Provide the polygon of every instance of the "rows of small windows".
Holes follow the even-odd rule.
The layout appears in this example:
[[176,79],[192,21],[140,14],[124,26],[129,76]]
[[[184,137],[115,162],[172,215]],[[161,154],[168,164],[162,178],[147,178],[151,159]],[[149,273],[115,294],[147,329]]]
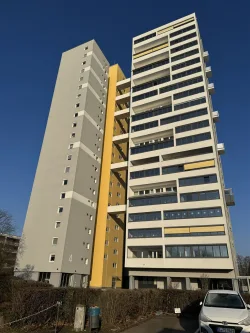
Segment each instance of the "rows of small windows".
[[198,44],[197,40],[190,42],[185,44],[171,49],[171,54],[175,53],[188,48],[195,46]]
[[197,36],[196,32],[192,32],[194,33],[191,33],[187,35],[176,39],[170,42],[171,46],[174,45],[175,45],[189,39],[193,38]]
[[180,201],[183,202],[201,201],[212,200],[220,199],[220,195],[218,190],[214,190],[210,191],[195,192],[189,193],[181,193],[180,196]]
[[161,142],[153,143],[141,146],[132,147],[131,150],[131,154],[137,154],[152,151],[166,148],[173,147],[174,145],[173,137],[168,137],[170,138],[166,138],[166,140]]
[[170,193],[177,192],[177,187],[159,187],[157,188],[153,188],[147,189],[136,191],[134,191],[134,196],[144,196],[150,194],[158,194],[167,192]]
[[202,75],[198,77],[190,79],[177,83],[161,88],[160,89],[160,94],[174,90],[178,89],[191,85],[198,83],[203,81]]
[[149,92],[133,97],[132,100],[134,102],[147,98],[154,96],[155,96],[159,93],[158,92],[157,90],[152,90],[154,91]]
[[134,39],[134,44],[140,43],[141,42],[152,38],[156,36],[156,32],[150,34],[135,40]]
[[172,112],[172,105],[167,105],[169,106],[162,106],[162,107],[147,111],[134,115],[132,115],[132,122],[140,120],[145,119],[156,116],[167,113]]
[[184,233],[186,232],[180,233],[171,233],[169,234],[165,233],[165,237],[196,237],[213,236],[218,236],[225,235],[225,231],[208,231],[204,232],[190,232]]
[[190,96],[198,94],[204,92],[204,87],[203,86],[196,88],[192,89],[182,92],[173,95],[174,100]]
[[189,209],[184,210],[164,211],[163,214],[165,220],[185,219],[207,218],[217,217],[221,217],[222,215],[222,211],[221,207],[213,207],[211,208]]
[[128,238],[157,238],[162,237],[162,229],[160,228],[150,228],[146,229],[129,229],[128,232]]
[[189,31],[195,29],[195,25],[192,25],[190,26],[177,31],[170,34],[170,38],[172,38],[178,35]]
[[177,104],[174,106],[174,111],[180,110],[186,108],[194,106],[201,104],[206,103],[206,99],[207,98],[204,97],[200,98],[189,101],[183,103]]
[[154,121],[138,125],[134,126],[131,127],[131,131],[132,133],[135,132],[147,129],[153,128],[158,126],[158,121],[156,121],[158,120]]
[[182,54],[171,57],[171,61],[172,63],[179,60],[186,58],[199,53],[199,49],[195,49],[187,52],[182,53]]
[[165,60],[161,60],[150,64],[133,70],[133,75],[135,75],[152,69],[155,68],[162,66],[169,63],[169,59],[163,59]]
[[192,74],[194,74],[200,72],[201,72],[201,68],[200,66],[189,70],[187,70],[186,71],[173,75],[172,78],[173,80],[188,76]]
[[227,245],[225,244],[216,244],[210,245],[212,244],[208,245],[187,245],[183,246],[179,245],[175,246],[166,246],[166,257],[175,258],[224,258],[228,258],[228,254]]
[[189,131],[197,129],[204,128],[209,126],[209,122],[208,120],[204,120],[204,121],[195,122],[190,124],[179,126],[175,128],[175,132],[178,133],[186,132]]
[[216,183],[218,182],[216,174],[212,174],[210,175],[198,176],[194,177],[182,178],[179,179],[179,185],[180,187],[197,185],[206,184]]
[[192,59],[181,63],[176,65],[173,65],[172,67],[172,71],[173,71],[183,68],[187,67],[200,62],[200,58],[198,57],[193,59]]
[[136,86],[132,88],[133,92],[137,92],[145,89],[159,85],[170,81],[170,77],[169,75],[167,76],[150,81]]
[[160,124],[163,125],[172,123],[176,122],[193,118],[205,115],[207,114],[207,108],[202,108],[204,109],[201,109],[193,111],[178,115],[166,118],[164,118],[160,120]]
[[141,206],[153,205],[166,204],[177,203],[177,195],[175,194],[171,195],[165,195],[152,197],[140,198],[134,198],[130,199],[129,204],[130,207]]
[[160,175],[160,170],[159,168],[156,168],[152,169],[144,170],[132,172],[130,174],[130,179],[135,179],[139,178],[150,177]]
[[204,141],[211,139],[211,133],[209,132],[205,132],[207,133],[196,134],[198,135],[193,135],[181,138],[176,139],[176,144],[177,146],[182,145],[194,143]]
[[155,211],[157,212],[151,212],[137,213],[129,214],[128,217],[128,222],[137,222],[148,221],[152,221],[161,220],[161,212],[159,211]]

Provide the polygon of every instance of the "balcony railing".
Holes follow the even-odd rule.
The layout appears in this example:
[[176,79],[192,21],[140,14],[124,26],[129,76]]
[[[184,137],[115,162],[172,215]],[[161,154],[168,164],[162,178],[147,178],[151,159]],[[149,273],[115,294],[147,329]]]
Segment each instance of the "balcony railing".
[[228,189],[225,189],[225,194],[226,202],[227,206],[233,206],[235,205],[235,201],[233,192],[232,188]]
[[161,149],[172,147],[174,146],[174,142],[172,139],[168,141],[157,142],[159,143],[154,143],[146,145],[133,147],[131,149],[131,155],[136,154],[145,153],[143,152],[148,152]]

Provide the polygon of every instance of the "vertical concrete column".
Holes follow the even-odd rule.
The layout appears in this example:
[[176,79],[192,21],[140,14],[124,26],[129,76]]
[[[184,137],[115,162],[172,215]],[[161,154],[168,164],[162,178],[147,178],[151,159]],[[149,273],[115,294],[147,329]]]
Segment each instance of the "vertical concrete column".
[[239,283],[238,279],[232,279],[233,290],[238,292],[239,290]]
[[247,279],[248,292],[250,295],[250,278],[247,277],[246,281]]
[[190,279],[191,278],[187,277],[185,279],[185,284],[186,290],[191,290],[191,286]]
[[77,305],[75,313],[74,329],[76,332],[80,332],[84,330],[85,316],[85,307],[82,305]]
[[53,285],[55,287],[60,287],[61,279],[61,273],[53,272],[55,273],[51,273],[51,275],[49,283]]
[[171,283],[172,281],[171,277],[166,277],[166,288],[164,289],[169,289],[171,287]]
[[129,289],[134,289],[135,287],[135,280],[134,276],[129,276]]

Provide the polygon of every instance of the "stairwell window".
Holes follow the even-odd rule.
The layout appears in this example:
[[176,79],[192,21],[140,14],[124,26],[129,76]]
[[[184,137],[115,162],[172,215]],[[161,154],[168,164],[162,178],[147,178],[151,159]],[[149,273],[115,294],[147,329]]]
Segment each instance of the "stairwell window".
[[58,213],[62,213],[63,211],[63,207],[59,206],[61,207],[58,207]]
[[65,169],[65,173],[69,173],[70,169],[70,167],[68,165]]
[[64,192],[65,193],[61,193],[60,198],[60,199],[64,199],[66,197],[66,193]]
[[60,227],[61,226],[61,222],[60,221],[56,221],[55,223],[55,227],[56,229]]
[[53,237],[52,240],[52,245],[57,245],[58,243],[58,237]]
[[55,262],[55,254],[50,254],[49,258],[49,262]]
[[69,149],[73,149],[73,146],[75,145],[71,144],[70,144],[68,148]]
[[114,237],[114,242],[118,242],[118,240],[119,242],[118,237]]
[[76,103],[75,106],[76,108],[80,107],[80,103]]
[[68,155],[67,158],[67,160],[71,160],[72,159],[72,155]]
[[113,263],[113,268],[117,268],[117,263]]

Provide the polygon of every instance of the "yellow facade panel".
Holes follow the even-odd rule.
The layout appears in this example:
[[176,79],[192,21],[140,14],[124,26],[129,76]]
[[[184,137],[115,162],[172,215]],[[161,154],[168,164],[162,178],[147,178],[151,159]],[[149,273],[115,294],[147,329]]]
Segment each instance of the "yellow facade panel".
[[164,228],[164,233],[167,234],[176,234],[181,233],[179,234],[184,233],[189,233],[190,231],[189,232],[189,227],[182,227],[178,228]]
[[215,161],[213,160],[208,160],[206,161],[198,162],[186,164],[184,165],[184,169],[185,171],[190,170],[204,168],[210,167],[214,167],[215,165]]
[[194,20],[194,18],[189,18],[191,19],[188,19],[179,23],[174,25],[174,28],[176,28],[186,23],[190,22]]
[[206,232],[224,232],[225,230],[224,226],[222,225],[218,226],[206,226],[194,227],[190,227],[190,232],[201,232],[199,233]]
[[173,26],[172,26],[170,27],[169,27],[162,29],[158,31],[157,32],[158,35],[162,34],[173,29]]
[[162,44],[156,47],[152,48],[149,49],[142,52],[138,53],[134,55],[133,56],[134,59],[138,58],[151,53],[154,52],[155,52],[168,46],[168,43],[163,43],[165,44]]

